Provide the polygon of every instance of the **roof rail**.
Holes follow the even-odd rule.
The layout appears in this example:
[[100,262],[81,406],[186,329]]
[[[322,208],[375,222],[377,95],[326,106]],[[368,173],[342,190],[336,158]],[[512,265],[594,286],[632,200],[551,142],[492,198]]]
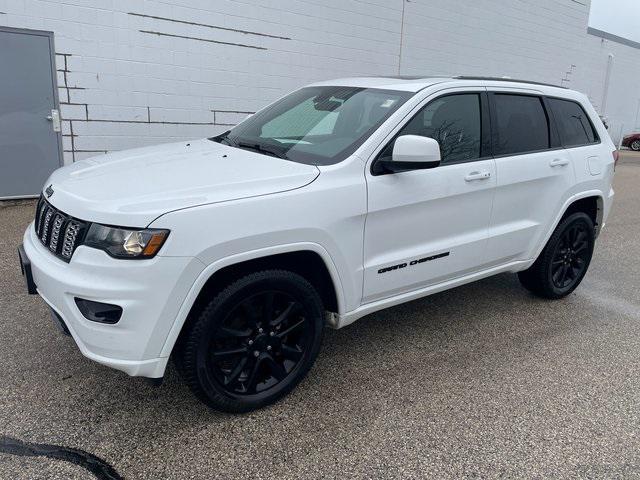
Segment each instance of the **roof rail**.
[[549,86],[566,89],[568,88],[563,86],[548,83],[519,79],[515,79],[507,77],[476,76],[471,76],[459,75],[451,77],[451,78],[463,80],[478,80],[495,81],[499,81],[519,83],[524,83],[536,85]]

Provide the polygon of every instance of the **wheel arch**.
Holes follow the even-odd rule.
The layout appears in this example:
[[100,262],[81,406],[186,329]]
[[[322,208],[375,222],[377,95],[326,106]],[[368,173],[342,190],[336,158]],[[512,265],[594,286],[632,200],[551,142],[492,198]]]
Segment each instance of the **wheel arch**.
[[564,204],[562,208],[550,226],[543,239],[537,247],[531,259],[529,264],[523,268],[527,268],[538,257],[551,236],[557,227],[563,219],[572,214],[579,211],[587,213],[593,219],[596,230],[596,238],[601,230],[604,213],[604,196],[600,190],[592,190],[579,193],[570,197]]
[[318,291],[328,312],[338,314],[343,312],[344,301],[342,285],[337,269],[328,252],[320,245],[312,243],[297,244],[267,248],[232,256],[215,262],[204,269],[194,283],[181,308],[162,348],[161,356],[166,357],[170,355],[181,334],[194,318],[197,312],[215,292],[237,279],[252,272],[269,269],[283,269],[298,273],[310,282]]
[[562,215],[554,227],[555,228],[563,219],[576,212],[585,212],[592,220],[596,229],[596,237],[599,232],[602,221],[603,215],[604,200],[602,195],[591,195],[589,196],[581,197],[574,200],[568,205],[566,207]]

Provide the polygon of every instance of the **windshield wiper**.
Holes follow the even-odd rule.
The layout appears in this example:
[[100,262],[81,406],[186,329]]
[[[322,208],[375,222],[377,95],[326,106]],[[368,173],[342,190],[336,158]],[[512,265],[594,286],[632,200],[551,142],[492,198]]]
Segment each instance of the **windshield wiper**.
[[[241,148],[252,150],[262,153],[277,157],[283,159],[289,159],[284,152],[275,148],[273,149],[266,147],[263,145],[258,143],[240,142],[236,142],[234,146]],[[227,139],[225,136],[225,140]]]
[[276,148],[270,148],[258,143],[236,141],[229,136],[230,130],[220,135],[209,139],[229,146],[239,148],[256,151],[265,154],[277,157],[277,158],[288,159],[284,151]]
[[225,132],[215,137],[210,138],[210,139],[219,143],[223,143],[233,147],[237,146],[236,142],[229,137],[230,130]]

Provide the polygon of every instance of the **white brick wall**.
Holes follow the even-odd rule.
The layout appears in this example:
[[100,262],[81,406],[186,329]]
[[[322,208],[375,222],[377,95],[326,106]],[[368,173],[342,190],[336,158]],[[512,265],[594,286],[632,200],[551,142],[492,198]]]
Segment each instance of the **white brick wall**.
[[640,92],[640,50],[586,34],[589,9],[588,1],[558,0],[521,0],[517,1],[497,0],[413,0],[405,5],[401,72],[411,74],[433,72],[449,74],[461,73],[498,76],[503,75],[563,85],[586,93],[600,112],[608,53],[615,55],[606,114],[610,121],[610,133],[618,138],[621,126],[627,131],[640,126],[634,125]]
[[0,0],[0,25],[54,31],[66,162],[105,152],[167,141],[215,135],[286,92],[313,81],[350,75],[444,74],[504,75],[562,84],[588,93],[596,107],[600,106],[608,53],[615,54],[607,111],[615,137],[623,123],[627,129],[633,128],[640,91],[640,50],[587,35],[588,1],[560,0],[89,0]]

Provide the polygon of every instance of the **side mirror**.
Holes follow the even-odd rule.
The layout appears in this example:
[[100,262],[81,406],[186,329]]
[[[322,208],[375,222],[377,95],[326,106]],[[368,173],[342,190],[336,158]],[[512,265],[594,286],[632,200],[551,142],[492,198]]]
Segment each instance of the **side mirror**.
[[441,159],[440,148],[438,143],[435,139],[427,137],[415,135],[404,135],[397,138],[395,141],[391,160],[380,160],[376,163],[378,173],[395,173],[414,170],[434,168],[440,165]]

